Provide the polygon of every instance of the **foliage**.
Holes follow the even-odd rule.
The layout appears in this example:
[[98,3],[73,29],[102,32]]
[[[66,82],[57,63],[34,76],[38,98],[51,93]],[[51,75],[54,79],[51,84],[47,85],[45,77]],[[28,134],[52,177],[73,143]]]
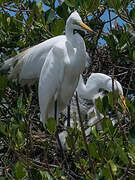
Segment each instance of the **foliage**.
[[[126,99],[126,103],[129,109],[129,114],[125,114],[117,101],[111,93],[103,98],[103,100],[97,99],[96,104],[97,108],[104,116],[101,122],[103,131],[99,131],[95,125],[91,127],[91,135],[85,138],[82,126],[80,130],[76,127],[67,129],[68,133],[67,141],[68,147],[67,151],[65,152],[67,161],[69,168],[64,163],[57,145],[55,136],[56,128],[56,122],[52,117],[46,125],[48,132],[44,134],[41,123],[39,121],[39,110],[37,96],[37,86],[32,87],[32,93],[27,93],[27,89],[22,89],[16,81],[8,82],[6,75],[0,75],[0,155],[2,171],[0,169],[0,179],[15,179],[19,180],[24,179],[40,180],[63,179],[84,179],[88,180],[93,179],[103,179],[107,180],[122,179],[131,179],[135,179],[135,101]],[[96,36],[92,37],[88,35],[85,37],[87,49],[91,52],[92,56],[95,52],[100,44],[101,40],[105,40],[107,49],[110,54],[112,63],[114,68],[116,62],[121,62],[127,67],[131,68],[131,75],[128,80],[127,85],[128,90],[125,92],[134,92],[135,84],[134,73],[135,75],[135,37],[134,33],[135,29],[135,5],[133,0],[101,0],[66,0],[62,3],[54,0],[44,0],[36,2],[35,0],[16,0],[12,1],[4,0],[0,0],[0,57],[1,63],[6,59],[15,55],[27,48],[54,36],[63,34],[66,21],[70,13],[76,10],[80,13],[82,19],[96,31]],[[103,21],[102,17],[107,14],[107,10],[109,14],[113,13],[124,21],[124,26],[117,25],[113,29],[112,24],[112,16],[109,20]],[[103,32],[104,27],[109,23],[110,25],[110,32]],[[117,123],[113,126],[111,118],[117,119]],[[84,123],[83,124],[84,128],[87,128]],[[75,116],[76,121],[79,119]]]

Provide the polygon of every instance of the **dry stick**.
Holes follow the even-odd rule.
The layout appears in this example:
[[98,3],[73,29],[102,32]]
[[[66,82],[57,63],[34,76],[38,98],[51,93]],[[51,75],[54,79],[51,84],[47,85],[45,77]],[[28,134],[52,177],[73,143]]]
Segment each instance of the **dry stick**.
[[11,117],[13,116],[12,112],[8,109],[6,105],[1,103],[1,105],[7,112],[7,114],[8,112]]
[[48,164],[47,154],[44,148],[44,153],[45,161],[47,168],[48,172],[50,175],[51,176],[52,176],[54,180],[58,180],[54,175],[51,170]]
[[113,110],[115,110],[115,102],[114,89],[114,68],[113,66],[112,77],[112,98],[113,106]]
[[5,173],[8,179],[13,180],[15,180],[12,176],[8,171],[9,169],[3,160],[1,159],[2,162],[4,166]]
[[114,76],[116,77],[124,75],[128,73],[128,71],[122,73],[120,73]]
[[26,119],[26,127],[27,125],[26,129],[27,128],[26,132],[27,130],[26,134],[27,132],[26,145],[26,163],[28,174],[28,176],[31,180],[30,166],[29,168],[30,164],[29,166],[29,159],[28,161],[29,155],[29,149],[30,139],[29,134],[30,124],[30,120],[29,116],[27,121]]
[[86,139],[85,131],[82,120],[81,115],[79,104],[78,99],[78,95],[76,91],[76,100],[78,113],[81,127],[81,129],[83,136],[84,141],[88,155],[89,161],[89,167],[91,170],[91,167],[94,174],[95,178],[96,177],[96,173],[94,168],[94,164],[91,156],[90,153]]
[[[43,170],[47,170],[47,167],[46,163],[35,160],[31,158],[28,158],[30,165],[33,164],[36,168],[36,166],[40,169],[41,168]],[[26,162],[23,160],[26,159],[26,155],[20,153],[16,151],[15,152],[16,154],[20,161],[21,160],[26,166]],[[57,165],[49,164],[47,165],[51,168],[57,168],[60,166]]]
[[110,30],[112,30],[112,23],[111,18],[110,9],[108,8],[109,21],[110,26]]
[[118,15],[116,16],[110,20],[104,22],[104,24],[109,23],[118,18]]
[[129,90],[133,77],[134,69],[134,65],[131,72],[131,74],[130,79],[128,85],[126,93],[126,98],[128,95]]
[[118,16],[124,21],[129,24],[132,25],[133,28],[135,25],[135,23],[132,21],[131,21],[125,16],[118,12]]

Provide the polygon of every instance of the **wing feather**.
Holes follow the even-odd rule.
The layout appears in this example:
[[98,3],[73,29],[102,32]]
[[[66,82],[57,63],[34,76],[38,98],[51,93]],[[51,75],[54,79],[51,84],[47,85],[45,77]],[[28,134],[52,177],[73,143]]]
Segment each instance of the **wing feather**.
[[53,47],[48,54],[46,58],[46,60],[42,68],[39,81],[39,92],[38,90],[39,98],[39,103],[41,115],[40,114],[40,119],[43,123],[43,126],[47,117],[48,118],[47,114],[53,112],[54,108],[54,102],[58,92],[61,86],[64,75],[64,69],[65,65],[64,58],[64,53],[63,49],[57,47]]

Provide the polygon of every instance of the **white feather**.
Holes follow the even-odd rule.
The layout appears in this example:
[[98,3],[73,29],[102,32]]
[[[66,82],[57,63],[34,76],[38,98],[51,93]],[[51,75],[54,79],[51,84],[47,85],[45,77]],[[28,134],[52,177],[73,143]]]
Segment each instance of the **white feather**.
[[[81,25],[82,21],[78,13],[74,11],[70,16],[67,21],[66,26],[66,34],[62,40],[55,43],[48,54],[47,55],[46,59],[41,71],[39,82],[39,89],[38,93],[39,97],[39,102],[41,114],[40,118],[43,123],[43,125],[45,125],[45,121],[50,117],[54,117],[54,103],[57,98],[57,105],[58,113],[62,111],[69,103],[72,97],[77,86],[80,74],[82,73],[85,67],[86,55],[86,49],[84,41],[80,35],[78,33],[74,34],[73,31],[75,29],[82,29]],[[87,26],[88,30],[91,30],[88,28]]]

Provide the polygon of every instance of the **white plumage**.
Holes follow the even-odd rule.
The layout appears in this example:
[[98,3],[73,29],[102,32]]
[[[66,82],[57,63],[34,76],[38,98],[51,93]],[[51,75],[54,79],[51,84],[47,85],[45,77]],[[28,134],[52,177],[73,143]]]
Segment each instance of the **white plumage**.
[[[112,82],[112,78],[109,76],[102,73],[92,73],[90,77],[88,79],[86,83],[87,84],[85,84],[81,75],[80,74],[80,78],[77,89],[78,94],[85,99],[92,100],[94,104],[95,105],[95,99],[100,98],[101,100],[104,96],[104,95],[103,91],[99,92],[100,89],[107,90],[105,91],[111,92],[113,87]],[[128,109],[126,105],[124,96],[123,95],[123,90],[121,84],[116,80],[114,80],[114,91],[118,91],[119,95],[119,102],[122,107],[124,111],[124,112],[128,113]],[[100,115],[96,109],[96,105],[95,108],[95,109],[98,119],[100,119]]]
[[84,30],[91,31],[91,29],[83,23],[78,13],[76,12],[75,12],[71,14],[66,23],[66,35],[54,44],[48,53],[42,68],[39,81],[39,92],[38,90],[39,98],[39,102],[41,114],[40,118],[43,123],[43,125],[45,125],[45,121],[50,117],[54,117],[54,103],[56,99],[57,101],[58,113],[62,111],[69,103],[77,86],[80,74],[82,73],[85,67],[87,53],[86,55],[86,49],[85,44],[83,39],[78,33],[74,33],[74,29]]
[[[90,77],[88,79],[85,85],[82,75],[80,75],[80,77],[78,85],[76,90],[77,90],[79,96],[84,99],[91,100],[93,101],[93,106],[89,109],[87,113],[88,115],[88,121],[87,126],[89,127],[85,132],[86,136],[90,135],[91,127],[88,126],[91,126],[104,117],[101,113],[98,112],[95,105],[95,101],[97,98],[101,98],[101,100],[104,96],[104,95],[103,91],[99,92],[100,89],[109,91],[110,93],[112,90],[112,78],[109,76],[102,73],[92,73]],[[62,145],[65,150],[66,147],[66,138],[68,135],[67,131],[65,130],[58,134]],[[123,90],[121,84],[116,80],[114,80],[114,91],[118,91],[122,96],[123,94]],[[74,123],[72,118],[71,121],[71,127],[74,128]],[[94,117],[89,116],[92,112],[96,113]],[[79,117],[77,116],[77,124],[79,124],[79,120],[78,119]],[[98,127],[101,128],[101,124],[99,123],[98,122]],[[65,122],[64,126],[67,127],[67,122]],[[76,108],[76,113],[78,113],[77,110]],[[80,127],[78,126],[77,126],[78,128]]]
[[[92,100],[96,98],[94,97],[98,95],[96,94],[98,94],[100,89],[102,89],[106,90],[110,92],[112,91],[112,78],[109,76],[102,73],[92,73],[90,77],[88,79],[86,83],[86,85],[83,80],[82,75],[80,75],[80,79],[78,84],[77,89],[78,94],[84,98],[85,99]],[[114,88],[115,92],[117,89],[123,96],[123,90],[121,84],[116,80],[114,80]]]
[[[67,26],[66,24],[66,34],[68,35],[60,35],[45,41],[39,44],[27,49],[14,57],[11,58],[5,61],[0,69],[0,71],[3,70],[10,69],[9,75],[8,78],[10,79],[14,79],[19,78],[19,81],[21,85],[25,85],[26,84],[30,85],[34,83],[39,79],[40,73],[43,65],[49,52],[52,48],[56,44],[61,42],[66,43],[67,39],[67,36],[70,36],[71,32],[73,34],[72,30],[72,26],[71,28],[69,22]],[[73,14],[72,12],[72,19],[76,17],[76,16],[80,16],[77,13],[78,12],[74,12]],[[76,43],[73,38],[72,42],[72,47],[76,47]],[[79,27],[79,25],[81,30],[81,25],[79,24],[74,24],[74,28]],[[79,19],[80,17],[77,19],[79,20],[73,22],[78,23],[82,23],[81,19]],[[88,29],[88,27],[83,24],[82,25],[87,31]],[[72,38],[71,36],[70,39]]]

